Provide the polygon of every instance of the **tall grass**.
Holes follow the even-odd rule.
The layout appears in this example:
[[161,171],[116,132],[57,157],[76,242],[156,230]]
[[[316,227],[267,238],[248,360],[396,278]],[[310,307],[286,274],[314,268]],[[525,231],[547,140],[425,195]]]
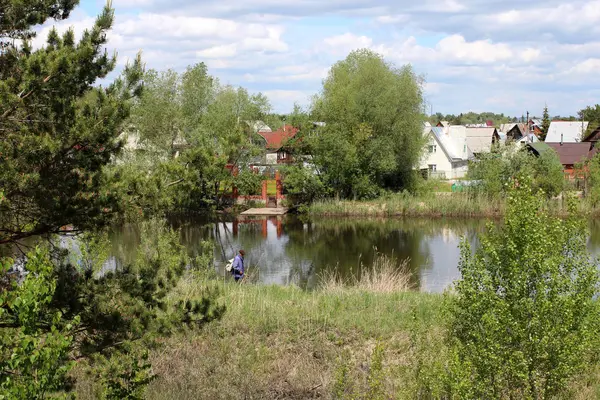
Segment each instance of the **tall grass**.
[[371,268],[365,269],[361,263],[361,273],[358,275],[354,274],[349,278],[343,279],[337,270],[329,270],[322,275],[320,289],[326,293],[334,293],[342,291],[352,290],[365,291],[375,293],[391,293],[410,290],[412,286],[410,281],[409,260],[404,260],[400,262],[394,258],[383,254],[377,253]]
[[[312,204],[309,209],[309,214],[313,216],[341,216],[374,217],[474,217],[497,218],[505,214],[505,198],[491,198],[487,196],[462,193],[439,193],[433,196],[421,197],[404,194],[395,194],[368,201],[336,200],[331,199],[319,201]],[[547,203],[548,211],[554,215],[563,216],[567,214],[568,205],[564,195],[553,199],[549,199]],[[600,209],[592,204],[590,200],[585,198],[577,200],[576,211],[581,214],[596,217],[600,217]]]
[[483,196],[471,196],[461,193],[441,193],[437,195],[423,198],[402,194],[396,194],[368,201],[332,200],[325,200],[311,204],[309,213],[315,216],[319,215],[334,216],[428,216],[453,217],[494,217],[501,216],[504,212],[504,201],[500,199],[492,200]]

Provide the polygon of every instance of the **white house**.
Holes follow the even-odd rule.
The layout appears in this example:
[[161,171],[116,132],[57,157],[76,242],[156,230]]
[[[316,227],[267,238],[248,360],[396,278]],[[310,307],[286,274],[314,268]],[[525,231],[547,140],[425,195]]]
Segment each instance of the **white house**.
[[424,133],[428,139],[425,152],[420,163],[420,170],[428,173],[428,176],[444,179],[455,179],[465,177],[468,171],[468,160],[473,156],[467,145],[467,138],[466,127],[462,126],[450,126],[448,127],[424,127]]
[[585,121],[552,121],[548,130],[545,142],[552,143],[574,143],[581,142],[583,138],[583,134],[587,129],[589,122]]

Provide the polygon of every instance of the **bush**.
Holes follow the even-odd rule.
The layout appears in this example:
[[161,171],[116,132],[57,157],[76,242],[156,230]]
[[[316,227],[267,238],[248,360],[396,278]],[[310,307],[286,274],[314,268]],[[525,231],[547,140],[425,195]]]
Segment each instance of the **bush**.
[[480,155],[478,160],[471,163],[469,171],[470,179],[482,181],[478,189],[485,194],[491,197],[498,197],[505,194],[511,179],[519,175],[529,175],[533,178],[531,186],[535,191],[541,190],[549,197],[553,197],[559,194],[564,188],[564,179],[563,168],[555,151],[546,151],[537,157],[524,150],[510,146],[499,151]]
[[507,211],[503,225],[490,225],[488,233],[481,240],[481,246],[474,255],[466,239],[461,245],[461,261],[459,267],[463,278],[456,285],[457,296],[451,299],[451,311],[453,318],[449,334],[456,356],[453,396],[460,398],[517,398],[534,399],[549,398],[562,394],[571,379],[584,367],[592,345],[597,310],[594,298],[597,292],[598,270],[586,248],[586,231],[584,222],[573,216],[565,220],[548,216],[542,195],[531,190],[531,179],[522,178],[513,182],[508,195]]
[[235,177],[234,182],[239,191],[240,195],[257,195],[261,193],[261,185],[264,177],[248,169],[244,169]]
[[[56,289],[56,282],[53,278],[53,267],[46,252],[38,249],[28,255],[27,272],[20,284],[16,278],[6,287],[0,289],[0,399],[42,399],[51,394],[66,389],[70,386],[67,375],[74,364],[68,359],[73,342],[73,333],[78,323],[78,318],[67,320],[59,310],[48,311]],[[7,276],[9,267],[13,264],[11,260],[5,260],[0,271],[0,276]],[[38,322],[42,314],[50,326],[40,327]]]
[[326,192],[325,186],[319,176],[314,173],[311,169],[298,166],[289,166],[283,170],[284,176],[284,188],[285,192],[292,204],[297,205],[306,205],[311,203],[315,200],[324,196]]

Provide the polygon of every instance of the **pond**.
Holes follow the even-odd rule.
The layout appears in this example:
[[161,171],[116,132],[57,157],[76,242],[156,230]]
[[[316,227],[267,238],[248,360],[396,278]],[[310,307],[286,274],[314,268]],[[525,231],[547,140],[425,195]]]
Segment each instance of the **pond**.
[[[224,264],[240,249],[246,250],[246,265],[260,283],[281,285],[294,284],[307,288],[314,288],[322,274],[329,270],[335,270],[344,276],[360,274],[361,269],[370,268],[377,252],[400,260],[409,259],[408,263],[414,288],[427,292],[441,292],[459,277],[458,264],[460,256],[458,245],[463,237],[476,247],[479,234],[485,231],[486,221],[475,219],[362,219],[322,218],[306,221],[291,216],[267,218],[253,217],[242,217],[232,220],[213,222],[192,219],[173,221],[173,225],[181,230],[182,240],[190,256],[200,255],[202,240],[210,240],[215,243],[214,258],[216,269],[224,275]],[[134,251],[139,238],[136,227],[130,226],[114,232],[112,238],[114,253],[123,255]],[[600,221],[591,221],[590,228],[589,250],[595,255],[600,253]]]

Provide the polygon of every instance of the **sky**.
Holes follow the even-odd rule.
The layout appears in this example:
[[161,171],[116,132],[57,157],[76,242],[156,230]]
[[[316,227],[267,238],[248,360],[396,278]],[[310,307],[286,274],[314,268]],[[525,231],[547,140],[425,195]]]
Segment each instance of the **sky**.
[[[311,95],[318,93],[330,67],[356,49],[369,48],[383,55],[387,61],[398,66],[409,64],[425,79],[424,92],[428,112],[450,113],[491,111],[519,117],[527,112],[540,116],[546,103],[551,115],[574,115],[580,109],[600,102],[600,0],[364,0],[113,0],[116,17],[115,25],[109,36],[109,50],[118,51],[118,62],[121,67],[140,50],[147,68],[185,70],[186,66],[204,61],[212,74],[223,83],[245,87],[252,92],[262,92],[268,96],[275,112],[285,113],[291,111],[293,104],[309,105]],[[78,34],[91,25],[106,2],[98,0],[82,0],[69,19],[56,25],[62,31],[71,25]],[[36,43],[41,45],[54,21],[40,27]]]

